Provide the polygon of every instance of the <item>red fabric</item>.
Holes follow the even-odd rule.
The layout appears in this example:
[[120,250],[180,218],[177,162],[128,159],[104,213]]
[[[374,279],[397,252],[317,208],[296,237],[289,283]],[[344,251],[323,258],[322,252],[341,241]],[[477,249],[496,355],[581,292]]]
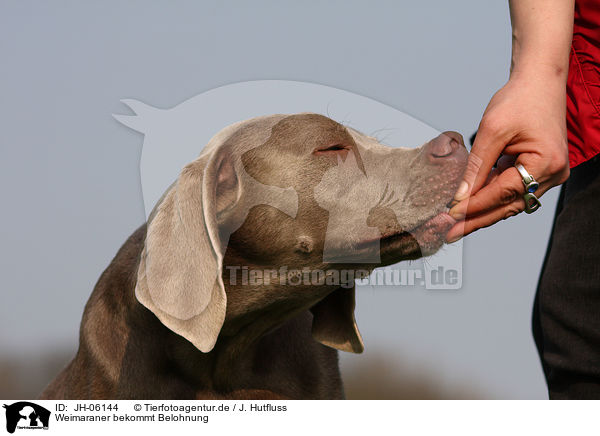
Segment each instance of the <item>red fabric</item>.
[[567,124],[569,148],[569,163],[572,168],[590,159],[600,153],[600,0],[576,0],[573,39],[571,50],[569,70],[567,82]]

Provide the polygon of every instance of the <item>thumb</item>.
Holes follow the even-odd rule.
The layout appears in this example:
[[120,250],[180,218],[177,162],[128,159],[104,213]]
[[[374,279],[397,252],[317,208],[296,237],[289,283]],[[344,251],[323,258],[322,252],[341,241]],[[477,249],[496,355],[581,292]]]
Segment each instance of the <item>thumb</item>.
[[462,182],[457,190],[454,198],[458,201],[462,201],[478,191],[485,183],[494,165],[500,156],[506,145],[504,140],[494,131],[487,127],[485,120],[482,121],[476,135]]

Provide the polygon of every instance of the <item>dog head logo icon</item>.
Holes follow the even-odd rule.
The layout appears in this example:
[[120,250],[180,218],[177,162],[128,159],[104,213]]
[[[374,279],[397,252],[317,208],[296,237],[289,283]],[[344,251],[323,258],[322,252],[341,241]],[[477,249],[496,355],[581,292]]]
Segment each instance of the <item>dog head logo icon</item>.
[[14,433],[17,428],[22,429],[47,429],[49,425],[50,411],[43,407],[31,402],[22,401],[8,405],[4,405],[6,417],[6,428],[9,433]]

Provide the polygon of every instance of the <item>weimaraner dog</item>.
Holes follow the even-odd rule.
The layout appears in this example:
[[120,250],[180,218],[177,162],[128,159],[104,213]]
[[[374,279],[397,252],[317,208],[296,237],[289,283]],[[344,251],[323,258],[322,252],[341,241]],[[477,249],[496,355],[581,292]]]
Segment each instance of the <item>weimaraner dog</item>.
[[419,148],[389,148],[375,139],[316,113],[259,117],[229,126],[213,137],[198,158],[183,168],[178,178],[158,202],[147,222],[131,235],[102,274],[86,306],[81,324],[79,348],[75,357],[40,396],[44,399],[339,399],[344,397],[336,350],[360,353],[364,347],[354,319],[354,278],[364,277],[375,268],[434,253],[443,243],[447,232],[456,222],[445,212],[465,171],[468,153],[459,134],[448,131]]

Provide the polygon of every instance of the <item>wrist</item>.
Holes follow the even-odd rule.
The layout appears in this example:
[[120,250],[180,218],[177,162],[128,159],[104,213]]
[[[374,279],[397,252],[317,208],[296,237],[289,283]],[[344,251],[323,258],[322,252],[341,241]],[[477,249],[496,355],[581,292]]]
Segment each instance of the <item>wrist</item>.
[[557,60],[537,55],[539,56],[524,56],[523,59],[517,59],[513,56],[511,63],[510,78],[521,78],[533,80],[547,80],[549,85],[555,84],[558,86],[564,87],[566,83],[568,71],[568,55],[565,59]]
[[566,84],[568,71],[568,67],[561,63],[548,62],[542,61],[537,61],[533,59],[528,59],[527,61],[514,64],[511,68],[509,78],[509,82],[514,83],[522,83],[528,86],[540,86],[548,92],[555,91],[561,94],[566,93]]

